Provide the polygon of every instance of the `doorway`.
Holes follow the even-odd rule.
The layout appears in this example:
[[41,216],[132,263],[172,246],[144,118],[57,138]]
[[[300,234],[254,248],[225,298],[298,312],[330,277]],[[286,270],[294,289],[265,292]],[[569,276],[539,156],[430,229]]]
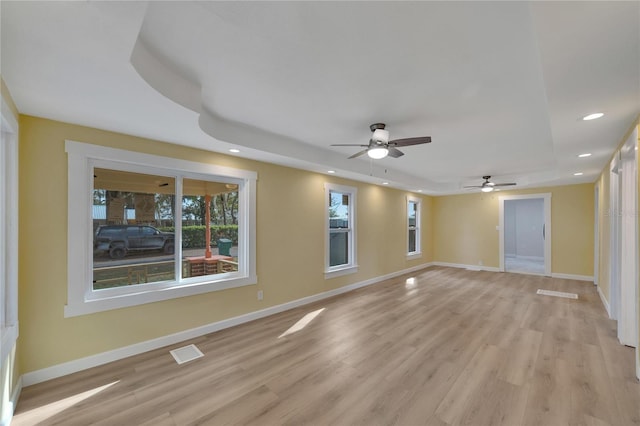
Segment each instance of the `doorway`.
[[550,276],[551,272],[550,256],[551,244],[551,215],[550,211],[551,193],[513,196],[500,196],[499,201],[499,213],[500,267],[501,271]]
[[538,198],[530,199],[506,200],[504,205],[505,271],[544,275],[544,199]]

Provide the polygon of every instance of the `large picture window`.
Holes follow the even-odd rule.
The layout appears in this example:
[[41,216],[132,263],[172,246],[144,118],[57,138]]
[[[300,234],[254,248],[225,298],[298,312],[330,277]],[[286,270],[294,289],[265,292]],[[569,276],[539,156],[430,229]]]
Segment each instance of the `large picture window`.
[[[71,316],[196,294],[256,283],[255,268],[255,173],[247,171],[119,150],[68,141],[66,147],[69,159],[69,213],[68,256],[69,294],[65,314]],[[78,259],[88,259],[83,265]]]
[[407,239],[408,243],[407,252],[407,256],[413,257],[414,256],[419,256],[421,252],[420,245],[420,208],[421,204],[419,199],[414,197],[407,197]]
[[325,277],[329,278],[350,273],[357,272],[355,237],[355,220],[356,188],[337,185],[326,183],[325,189],[327,232],[325,259]]

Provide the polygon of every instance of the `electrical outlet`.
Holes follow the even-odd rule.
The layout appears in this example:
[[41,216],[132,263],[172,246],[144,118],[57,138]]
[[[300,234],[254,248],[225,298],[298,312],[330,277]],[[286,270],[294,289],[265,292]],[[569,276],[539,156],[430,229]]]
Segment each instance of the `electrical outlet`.
[[263,290],[258,290],[257,293],[257,299],[259,300],[263,300]]
[[479,266],[483,266],[483,262],[481,259],[478,263]]

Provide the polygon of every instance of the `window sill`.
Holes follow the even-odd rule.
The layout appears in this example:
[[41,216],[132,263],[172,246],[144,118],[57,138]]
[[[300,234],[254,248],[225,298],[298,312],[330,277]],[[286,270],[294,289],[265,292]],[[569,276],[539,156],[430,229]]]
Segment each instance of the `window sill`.
[[406,259],[408,260],[412,260],[422,258],[422,256],[421,252],[415,252],[413,253],[409,253],[406,255]]
[[324,274],[325,279],[330,279],[358,272],[358,265],[350,265],[334,269],[326,270]]
[[64,317],[71,317],[85,315],[109,310],[130,307],[150,303],[168,300],[176,298],[185,297],[223,290],[255,284],[257,283],[257,276],[248,276],[248,277],[216,282],[177,286],[159,290],[150,289],[146,291],[142,289],[137,293],[90,299],[86,299],[82,301],[67,304],[64,309]]

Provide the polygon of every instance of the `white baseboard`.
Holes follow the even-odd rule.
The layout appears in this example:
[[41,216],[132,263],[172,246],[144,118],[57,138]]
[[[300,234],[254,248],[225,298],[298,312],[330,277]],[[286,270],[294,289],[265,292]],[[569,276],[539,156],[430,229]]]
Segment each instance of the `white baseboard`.
[[26,386],[32,385],[118,360],[174,344],[224,329],[289,310],[373,284],[405,274],[424,269],[432,265],[431,263],[427,263],[402,270],[310,296],[224,320],[154,339],[64,363],[27,373],[22,376],[22,383]]
[[22,377],[20,377],[17,382],[8,402],[9,407],[3,408],[2,411],[3,416],[0,420],[0,426],[9,426],[16,408],[20,394],[22,389],[23,383]]
[[608,302],[601,290],[600,286],[597,286],[597,291],[604,306],[606,310],[608,317],[611,318],[610,307]]
[[[435,261],[430,263],[435,266],[441,266],[459,268],[467,269],[477,271],[501,272],[498,267],[483,266],[477,265],[472,265],[452,263],[443,262]],[[589,276],[570,274],[556,273],[552,273],[551,277],[555,278],[576,280],[593,282],[593,277]],[[543,276],[546,274],[528,274],[531,275],[539,275]]]
[[594,279],[593,276],[578,275],[572,274],[557,273],[553,273],[551,274],[552,278],[568,279],[575,280],[586,281],[593,282]]
[[483,271],[496,272],[500,272],[499,268],[495,267],[475,265],[460,264],[435,261],[430,264],[436,266],[441,266],[457,268],[467,269],[475,271]]

